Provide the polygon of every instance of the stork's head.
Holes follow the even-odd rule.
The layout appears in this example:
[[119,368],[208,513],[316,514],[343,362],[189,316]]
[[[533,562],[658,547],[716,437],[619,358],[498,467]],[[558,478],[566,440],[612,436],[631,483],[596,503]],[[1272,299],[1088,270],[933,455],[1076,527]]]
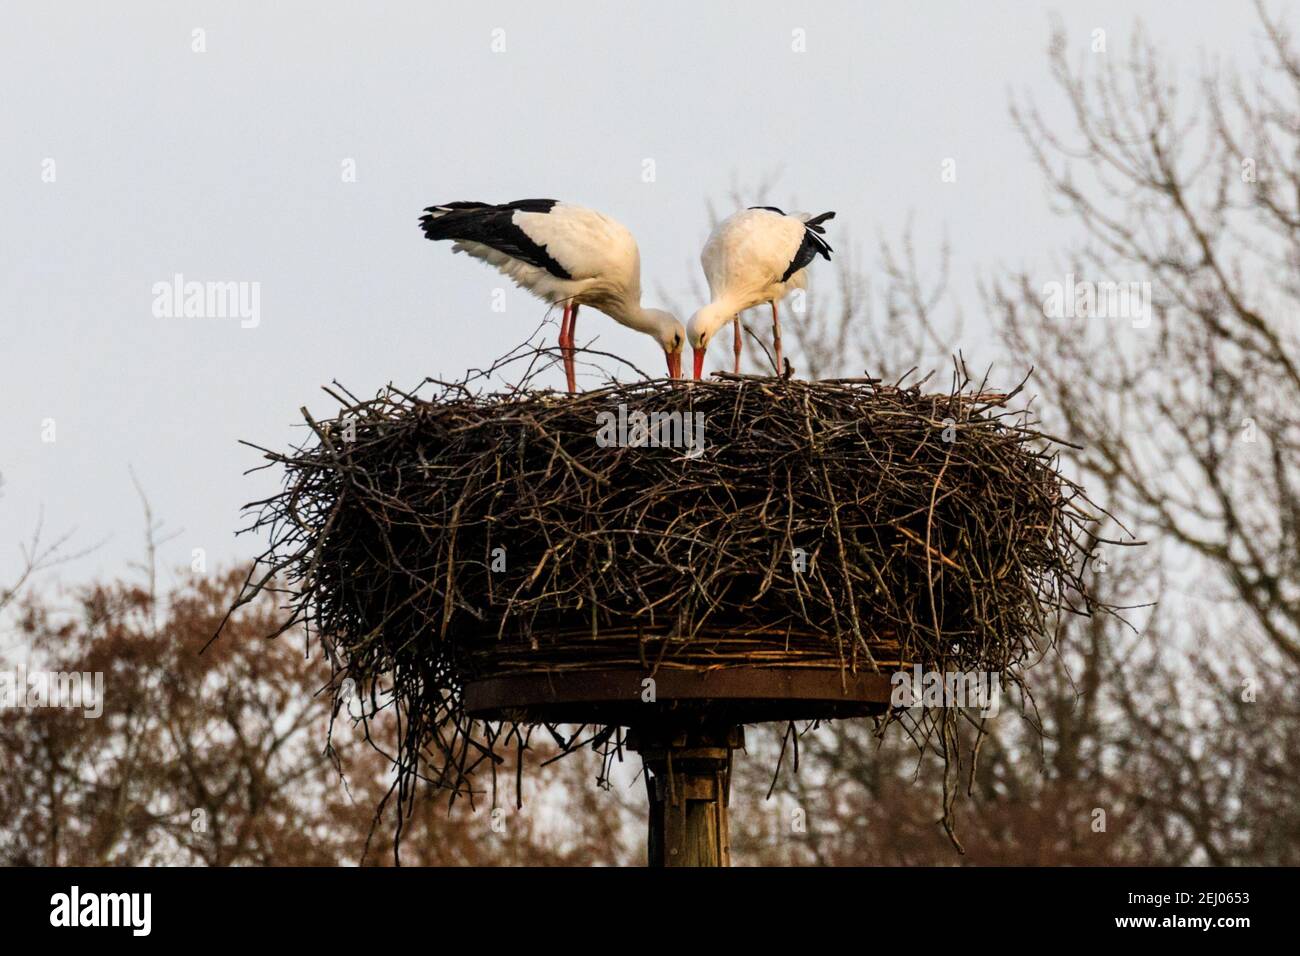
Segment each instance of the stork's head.
[[693,350],[694,366],[694,377],[697,381],[702,376],[703,364],[708,345],[717,330],[736,317],[734,310],[716,303],[710,303],[696,312],[689,321],[687,327],[687,337]]
[[651,325],[651,333],[664,350],[670,377],[677,379],[682,377],[681,363],[682,353],[686,338],[686,332],[681,322],[671,313],[658,309],[645,309],[643,314]]

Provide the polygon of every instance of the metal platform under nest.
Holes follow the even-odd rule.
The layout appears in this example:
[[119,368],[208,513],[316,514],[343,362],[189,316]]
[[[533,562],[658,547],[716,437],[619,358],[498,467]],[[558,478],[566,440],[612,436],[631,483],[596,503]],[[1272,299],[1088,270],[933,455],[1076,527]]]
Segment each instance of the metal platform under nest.
[[888,674],[795,666],[730,666],[715,668],[662,668],[652,672],[637,668],[541,669],[493,676],[468,683],[463,690],[466,709],[476,717],[537,722],[637,725],[664,713],[700,709],[738,724],[762,722],[870,716],[885,711],[892,691]]

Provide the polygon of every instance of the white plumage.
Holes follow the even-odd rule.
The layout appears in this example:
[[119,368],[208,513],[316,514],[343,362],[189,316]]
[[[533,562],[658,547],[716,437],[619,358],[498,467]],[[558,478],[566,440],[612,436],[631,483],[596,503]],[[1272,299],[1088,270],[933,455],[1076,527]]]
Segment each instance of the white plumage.
[[664,350],[671,377],[681,377],[680,360],[686,334],[680,322],[668,312],[641,307],[640,254],[632,234],[617,221],[587,207],[539,198],[497,205],[472,202],[458,202],[429,207],[420,221],[428,238],[454,240],[454,249],[489,263],[522,287],[550,303],[563,305],[560,341],[570,393],[576,390],[573,351],[578,306],[589,305],[628,327],[652,336]]
[[803,214],[787,214],[774,207],[754,207],[733,214],[714,229],[701,252],[701,263],[713,300],[697,312],[688,323],[688,338],[694,351],[696,379],[700,378],[707,346],[716,331],[728,322],[734,322],[735,372],[739,372],[742,345],[739,313],[755,305],[771,303],[777,368],[782,369],[781,339],[777,303],[793,290],[807,288],[806,266],[819,254],[829,260],[831,249],[823,237],[823,222],[835,216],[832,211],[813,218]]

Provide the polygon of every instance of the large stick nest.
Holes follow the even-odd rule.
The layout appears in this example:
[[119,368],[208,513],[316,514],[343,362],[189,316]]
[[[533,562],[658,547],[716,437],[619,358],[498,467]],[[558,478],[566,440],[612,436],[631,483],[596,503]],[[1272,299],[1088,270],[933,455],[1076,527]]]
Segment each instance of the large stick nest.
[[[266,453],[287,472],[282,492],[259,504],[257,523],[272,541],[248,595],[265,586],[285,593],[293,618],[318,632],[335,666],[335,688],[351,680],[373,701],[394,704],[402,718],[399,762],[405,771],[459,790],[475,766],[494,759],[502,728],[479,725],[462,711],[461,688],[472,678],[524,668],[716,666],[744,662],[873,670],[912,664],[943,670],[987,671],[1018,681],[1020,665],[1044,649],[1059,611],[1091,611],[1082,576],[1092,515],[1081,490],[1060,473],[1054,445],[1002,396],[979,393],[960,374],[948,394],[857,379],[809,382],[737,377],[692,384],[651,381],[614,385],[574,396],[535,391],[474,394],[462,384],[429,383],[425,398],[389,388],[370,401],[331,391],[342,407],[334,419],[309,422],[313,439],[289,453]],[[639,429],[636,413],[673,413],[703,424],[703,450],[659,446]],[[621,448],[602,441],[601,424],[620,419],[629,425]]]

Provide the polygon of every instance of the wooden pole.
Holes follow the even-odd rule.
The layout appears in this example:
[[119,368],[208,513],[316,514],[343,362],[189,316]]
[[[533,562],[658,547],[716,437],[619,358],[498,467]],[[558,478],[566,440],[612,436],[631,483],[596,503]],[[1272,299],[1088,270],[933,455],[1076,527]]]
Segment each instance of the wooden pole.
[[648,866],[703,867],[730,865],[728,812],[732,756],[735,747],[743,747],[743,727],[724,724],[683,726],[680,721],[669,720],[631,729],[627,745],[642,756],[649,800],[648,835]]

